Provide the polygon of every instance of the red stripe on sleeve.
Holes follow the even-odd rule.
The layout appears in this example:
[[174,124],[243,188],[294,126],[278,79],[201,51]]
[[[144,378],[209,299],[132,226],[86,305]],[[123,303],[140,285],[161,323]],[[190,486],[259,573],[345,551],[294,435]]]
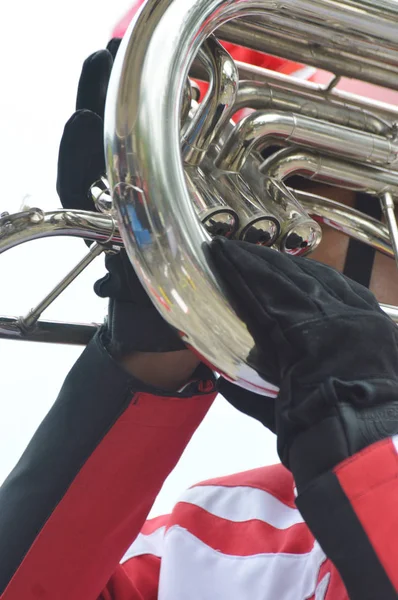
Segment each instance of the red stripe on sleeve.
[[163,483],[178,461],[186,445],[208,410],[216,394],[189,398],[164,398],[142,393],[135,396],[134,400],[103,439],[82,467],[69,489],[48,520],[2,596],[2,600],[97,600],[118,565],[121,558],[138,534]]
[[378,557],[393,585],[398,592],[398,542],[398,456],[391,439],[388,439],[373,445],[340,465],[335,471],[341,486],[349,500]]

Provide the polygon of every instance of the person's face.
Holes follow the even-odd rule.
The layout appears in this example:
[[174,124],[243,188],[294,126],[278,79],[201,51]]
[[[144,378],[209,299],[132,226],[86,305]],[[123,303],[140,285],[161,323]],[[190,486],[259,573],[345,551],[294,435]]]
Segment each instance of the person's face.
[[[394,260],[386,256],[379,252],[376,252],[370,285],[370,289],[375,295],[379,302],[389,304],[398,305],[398,271]],[[343,272],[344,267],[349,238],[342,233],[325,226],[326,227],[322,227],[323,233],[322,241],[318,247],[309,257],[331,266]],[[348,190],[341,189],[312,182],[309,186],[303,184],[302,188],[312,193],[327,197],[342,203],[348,206],[354,206],[355,202],[355,193]],[[378,202],[377,197],[374,202]]]

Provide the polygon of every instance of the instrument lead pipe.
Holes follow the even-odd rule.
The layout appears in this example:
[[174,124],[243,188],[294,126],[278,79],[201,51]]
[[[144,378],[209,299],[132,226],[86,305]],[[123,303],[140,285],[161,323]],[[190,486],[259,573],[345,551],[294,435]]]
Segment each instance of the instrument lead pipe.
[[44,311],[78,276],[97,256],[103,252],[104,247],[99,244],[94,244],[93,246],[84,258],[65,276],[35,308],[31,309],[25,317],[21,317],[18,323],[20,328],[25,332],[27,332],[34,328],[39,318]]

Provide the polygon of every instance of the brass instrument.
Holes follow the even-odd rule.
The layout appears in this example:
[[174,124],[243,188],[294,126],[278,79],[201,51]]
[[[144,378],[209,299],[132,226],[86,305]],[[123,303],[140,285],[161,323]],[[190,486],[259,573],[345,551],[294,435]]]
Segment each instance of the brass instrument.
[[[297,255],[309,254],[321,241],[320,223],[326,223],[398,260],[398,230],[394,215],[394,202],[398,195],[398,170],[397,107],[337,90],[338,80],[344,76],[398,91],[398,4],[391,0],[295,0],[148,0],[133,20],[119,50],[111,76],[105,116],[105,151],[108,178],[94,184],[92,191],[99,212],[60,210],[45,213],[38,208],[0,217],[0,253],[32,239],[56,235],[72,235],[96,242],[85,259],[25,318],[0,317],[0,338],[85,344],[96,328],[89,325],[58,324],[38,319],[47,306],[104,249],[125,246],[139,278],[161,314],[201,356],[219,372],[243,386],[272,397],[278,389],[258,377],[252,357],[253,339],[238,318],[213,270],[206,248],[211,235],[225,235],[271,246],[279,251]],[[231,42],[331,72],[331,82],[323,86],[234,61],[218,40]],[[371,194],[383,205],[386,225],[331,200],[289,188],[285,181],[292,174]],[[199,104],[194,80],[209,81],[209,92]],[[235,124],[233,116],[243,107],[255,110]],[[398,307],[383,306],[384,310],[398,323]],[[277,146],[279,150],[264,159],[263,150]]]

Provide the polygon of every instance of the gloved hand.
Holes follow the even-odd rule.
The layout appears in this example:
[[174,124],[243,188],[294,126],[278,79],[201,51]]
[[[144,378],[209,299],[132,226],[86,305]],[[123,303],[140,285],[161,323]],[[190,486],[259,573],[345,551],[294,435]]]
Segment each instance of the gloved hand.
[[[237,310],[255,340],[259,372],[281,388],[275,403],[275,428],[279,455],[283,464],[293,473],[299,491],[319,475],[333,468],[340,462],[377,441],[398,433],[398,328],[381,309],[370,291],[331,268],[311,260],[283,255],[268,248],[218,238],[211,243],[211,255],[236,304]],[[263,422],[269,418],[268,398],[260,399],[253,416]]]
[[106,95],[113,63],[121,40],[114,39],[109,42],[107,49],[96,52],[89,56],[84,62],[78,86],[76,105],[76,111],[68,121],[65,126],[59,149],[57,181],[56,187],[63,207],[67,209],[76,209],[94,211],[95,207],[90,192],[90,186],[105,174],[105,166],[103,124]]
[[[105,172],[105,162],[103,138],[103,120],[106,94],[113,62],[121,40],[113,39],[108,45],[107,49],[94,53],[84,62],[78,87],[76,111],[66,124],[60,145],[58,164],[57,191],[64,208],[96,211],[95,206],[90,194],[90,188]],[[165,352],[186,349],[175,330],[165,322],[148,297],[137,277],[124,249],[117,253],[108,253],[104,261],[109,274],[95,283],[94,289],[99,297],[109,297],[108,321],[105,333],[105,341],[111,353],[117,358],[135,351],[148,352]]]

